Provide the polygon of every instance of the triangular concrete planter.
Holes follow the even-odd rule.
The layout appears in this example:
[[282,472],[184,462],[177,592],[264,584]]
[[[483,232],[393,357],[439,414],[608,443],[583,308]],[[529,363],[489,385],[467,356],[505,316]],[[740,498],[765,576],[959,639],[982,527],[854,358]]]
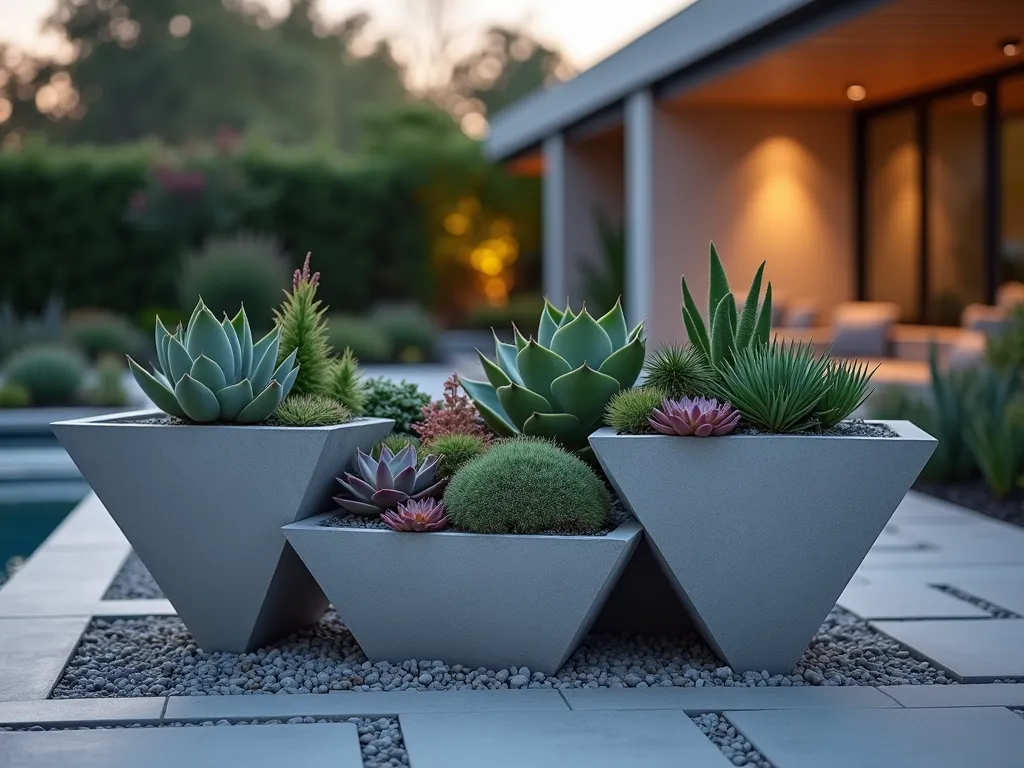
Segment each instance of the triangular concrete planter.
[[336,475],[349,465],[358,447],[367,450],[391,431],[391,419],[363,419],[339,426],[306,428],[255,426],[145,424],[138,421],[163,414],[153,410],[53,423],[53,431],[202,648],[208,651],[246,652],[317,620],[328,605],[325,597],[281,534],[281,526],[328,509]]
[[735,671],[790,672],[935,448],[936,440],[907,421],[887,422],[900,436],[883,438],[780,435],[733,435],[711,438],[618,435],[607,427],[590,436],[590,445],[621,499],[644,526],[655,553],[705,639]]
[[318,524],[332,515],[326,514],[283,527],[286,537],[320,584],[370,661],[439,660],[472,668],[502,669],[514,665],[549,674],[555,673],[587,633],[643,532],[634,520],[603,536],[489,535],[452,532],[400,533],[379,529],[325,527]]

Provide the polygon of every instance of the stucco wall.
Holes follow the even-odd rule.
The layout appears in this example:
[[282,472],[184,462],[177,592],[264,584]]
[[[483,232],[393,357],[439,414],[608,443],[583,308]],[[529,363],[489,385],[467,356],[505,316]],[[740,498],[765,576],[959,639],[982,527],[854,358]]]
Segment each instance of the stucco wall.
[[853,298],[855,289],[852,229],[852,157],[851,118],[847,111],[716,108],[690,108],[673,112],[659,105],[654,122],[654,211],[652,296],[649,335],[655,342],[686,338],[680,315],[680,275],[684,274],[702,307],[706,303],[708,246],[713,239],[737,293],[744,295],[758,263],[769,260],[767,275],[776,293],[789,300],[811,299],[825,312],[837,302]]

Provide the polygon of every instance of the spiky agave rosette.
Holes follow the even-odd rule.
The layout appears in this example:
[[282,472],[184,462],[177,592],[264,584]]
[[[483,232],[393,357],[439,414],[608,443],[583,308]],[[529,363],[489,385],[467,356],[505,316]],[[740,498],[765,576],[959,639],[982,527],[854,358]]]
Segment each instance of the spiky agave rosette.
[[607,403],[613,395],[635,383],[643,366],[646,351],[642,323],[629,331],[620,302],[599,319],[592,318],[584,306],[577,315],[568,307],[562,312],[545,300],[537,338],[527,339],[514,327],[515,344],[506,344],[495,338],[495,360],[491,361],[478,351],[488,381],[481,382],[462,379],[461,383],[489,427],[501,436],[527,435],[550,438],[582,456],[589,456],[587,437],[600,426]]
[[128,363],[135,379],[145,394],[164,412],[181,419],[201,423],[222,422],[244,424],[260,423],[270,417],[290,391],[299,370],[293,353],[277,365],[279,330],[275,329],[254,344],[249,324],[243,307],[233,319],[219,322],[200,299],[185,328],[179,326],[172,335],[157,317],[155,336],[159,369],[150,374],[129,356]]

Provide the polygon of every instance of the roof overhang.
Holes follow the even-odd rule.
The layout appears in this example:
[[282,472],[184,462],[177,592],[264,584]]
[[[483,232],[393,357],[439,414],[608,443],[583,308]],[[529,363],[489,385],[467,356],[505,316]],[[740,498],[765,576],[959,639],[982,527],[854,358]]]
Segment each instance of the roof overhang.
[[485,144],[485,154],[495,160],[503,160],[518,155],[552,135],[564,131],[619,102],[631,93],[673,79],[702,64],[711,66],[718,71],[734,57],[737,61],[748,60],[754,51],[763,53],[767,46],[791,43],[795,36],[809,33],[888,0],[699,0],[572,80],[549,89],[540,90],[505,109],[492,122],[490,135]]

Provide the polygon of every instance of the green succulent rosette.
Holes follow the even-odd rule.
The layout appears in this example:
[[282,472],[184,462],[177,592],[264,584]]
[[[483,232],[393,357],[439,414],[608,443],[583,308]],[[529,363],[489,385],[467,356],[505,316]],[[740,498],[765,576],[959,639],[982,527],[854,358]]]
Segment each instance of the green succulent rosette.
[[593,318],[584,307],[575,315],[569,307],[560,311],[546,300],[540,320],[537,338],[526,339],[513,325],[515,344],[503,343],[495,336],[495,360],[490,360],[478,351],[487,381],[460,380],[462,385],[488,426],[499,435],[508,437],[520,434],[550,438],[583,456],[589,455],[588,436],[600,426],[607,403],[614,394],[635,384],[643,366],[646,350],[642,323],[629,331],[620,301],[600,319]]
[[159,369],[151,374],[129,356],[128,363],[134,377],[145,394],[164,412],[181,419],[198,423],[216,423],[256,424],[269,419],[291,389],[299,369],[295,364],[295,351],[277,365],[280,330],[276,328],[254,344],[244,308],[232,319],[218,320],[200,299],[185,329],[179,325],[174,333],[169,332],[158,317],[155,332]]

